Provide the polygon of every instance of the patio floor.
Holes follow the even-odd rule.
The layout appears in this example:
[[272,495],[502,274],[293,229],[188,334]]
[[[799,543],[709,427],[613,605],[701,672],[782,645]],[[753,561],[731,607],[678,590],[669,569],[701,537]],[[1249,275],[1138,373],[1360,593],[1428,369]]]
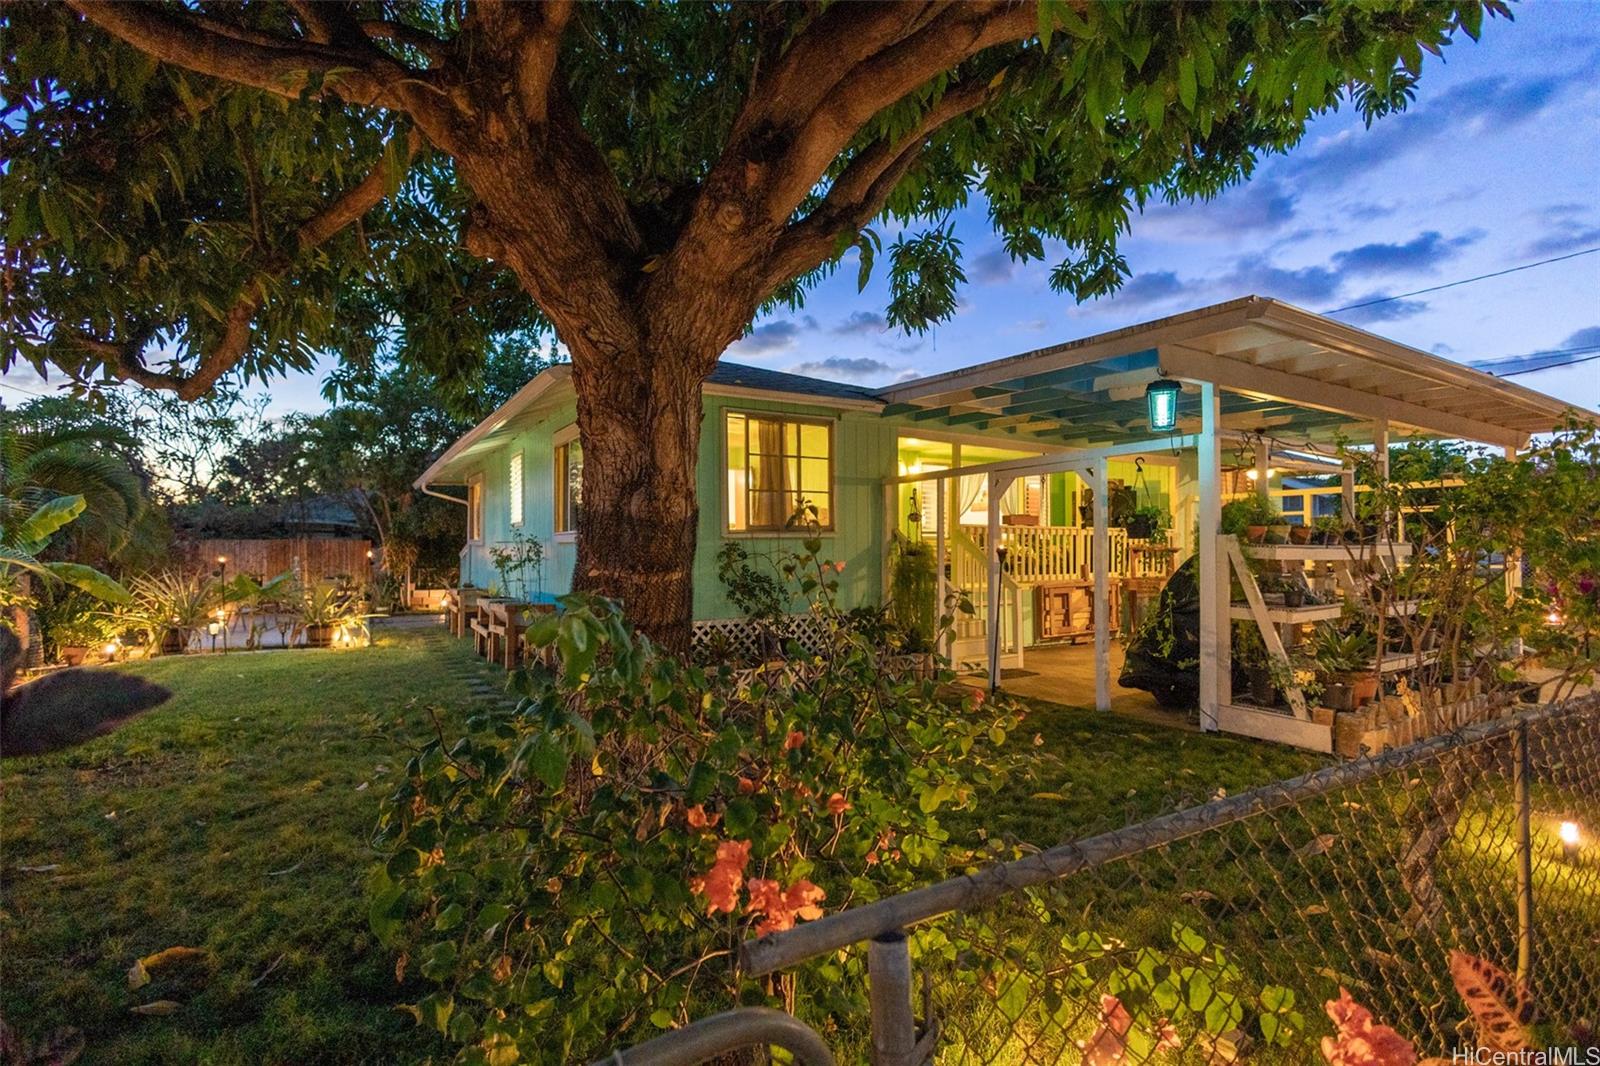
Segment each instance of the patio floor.
[[[1008,693],[1027,698],[1078,707],[1094,707],[1094,651],[1092,643],[1040,645],[1025,649],[1023,669],[1007,669],[1002,672],[1001,688]],[[1123,649],[1115,639],[1111,645],[1111,712],[1155,724],[1190,731],[1198,731],[1197,711],[1175,712],[1162,709],[1151,694],[1141,690],[1123,687],[1117,683],[1123,660]],[[984,683],[982,673],[973,673],[969,678],[975,683]]]

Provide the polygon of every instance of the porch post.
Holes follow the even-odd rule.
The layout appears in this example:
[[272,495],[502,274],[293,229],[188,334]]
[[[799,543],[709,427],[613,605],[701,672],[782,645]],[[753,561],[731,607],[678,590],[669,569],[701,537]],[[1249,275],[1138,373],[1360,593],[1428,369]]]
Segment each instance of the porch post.
[[1216,386],[1210,382],[1201,382],[1201,430],[1197,446],[1197,460],[1199,483],[1199,561],[1200,605],[1199,618],[1200,722],[1202,730],[1215,731],[1218,727],[1218,713],[1229,677],[1231,652],[1227,614],[1228,582],[1219,557],[1218,544],[1221,493],[1220,400]]
[[[1504,559],[1504,577],[1506,594],[1509,602],[1517,597],[1523,584],[1520,552],[1507,552]],[[1524,653],[1524,642],[1519,637],[1512,642],[1511,652],[1519,660]],[[1517,447],[1507,446],[1504,453],[1506,461],[1510,463],[1517,463]]]
[[1341,473],[1341,500],[1344,521],[1348,524],[1354,524],[1356,515],[1354,470],[1346,463]]
[[1108,501],[1108,461],[1102,458],[1093,470],[1094,520],[1092,547],[1092,563],[1094,572],[1093,607],[1095,662],[1095,703],[1097,711],[1111,710],[1109,667],[1109,621],[1108,580],[1110,564]]
[[987,480],[987,532],[985,548],[988,566],[986,630],[988,650],[989,691],[998,691],[1000,681],[1001,631],[1001,567],[999,555],[1000,537],[1000,495],[1003,490],[1001,475],[989,474]]
[[[1378,418],[1374,424],[1374,456],[1377,475],[1381,482],[1386,485],[1390,476],[1388,451],[1389,445],[1388,424],[1386,418]],[[1382,538],[1390,538],[1394,533],[1389,527],[1389,520],[1394,517],[1399,517],[1403,522],[1403,516],[1392,516],[1381,513],[1378,517],[1378,525]]]
[[[935,554],[937,579],[936,606],[936,620],[943,617],[948,589],[946,553],[946,477],[936,477],[935,482],[936,508],[935,541]],[[943,636],[939,637],[940,650],[948,656],[951,647]]]
[[1264,499],[1269,498],[1269,489],[1270,449],[1266,439],[1262,437],[1255,442],[1255,469],[1256,473],[1255,486],[1257,494]]

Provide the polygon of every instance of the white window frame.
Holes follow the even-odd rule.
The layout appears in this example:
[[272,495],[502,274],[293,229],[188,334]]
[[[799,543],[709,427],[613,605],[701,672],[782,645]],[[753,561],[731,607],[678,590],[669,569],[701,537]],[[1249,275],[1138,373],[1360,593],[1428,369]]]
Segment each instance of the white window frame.
[[728,437],[728,420],[732,416],[825,426],[828,431],[828,490],[830,505],[830,524],[817,529],[816,536],[829,539],[837,534],[840,513],[837,488],[836,429],[839,418],[825,414],[811,415],[732,407],[725,407],[722,412],[718,451],[720,456],[718,473],[719,495],[721,502],[720,535],[724,537],[760,539],[795,539],[807,535],[803,529],[771,529],[767,528],[736,530],[729,527],[732,512],[728,481],[729,468]]
[[576,529],[564,530],[553,528],[561,524],[570,507],[562,501],[566,488],[566,471],[560,467],[564,447],[575,441],[579,441],[579,427],[574,422],[552,435],[551,458],[552,482],[552,525],[555,539],[560,542],[575,542],[577,535]]
[[525,457],[523,451],[515,450],[509,455],[507,465],[509,526],[517,530],[523,527],[526,515],[525,470]]
[[480,473],[467,477],[468,501],[467,544],[484,544],[484,475]]

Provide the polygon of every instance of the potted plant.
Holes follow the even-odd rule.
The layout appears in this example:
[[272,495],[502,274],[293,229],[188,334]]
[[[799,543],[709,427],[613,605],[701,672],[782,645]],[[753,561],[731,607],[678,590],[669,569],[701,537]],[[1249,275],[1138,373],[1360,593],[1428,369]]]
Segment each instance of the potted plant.
[[1326,546],[1337,545],[1341,540],[1343,529],[1343,522],[1336,516],[1329,515],[1316,518],[1312,525],[1311,543]]
[[1154,541],[1164,541],[1171,524],[1170,515],[1163,509],[1154,505],[1145,505],[1136,509],[1130,518],[1126,529],[1130,538]]
[[135,577],[129,587],[130,601],[116,613],[123,627],[137,630],[145,635],[150,645],[159,648],[161,654],[181,654],[188,646],[195,632],[205,625],[210,611],[219,594],[216,581],[207,574],[167,571]]
[[1289,525],[1289,542],[1298,545],[1306,545],[1312,542],[1314,531],[1313,526],[1303,523]]
[[1227,506],[1241,505],[1237,513],[1237,520],[1242,524],[1246,537],[1251,544],[1267,544],[1269,530],[1277,530],[1280,534],[1279,544],[1286,540],[1288,527],[1276,506],[1266,497],[1254,493]]
[[85,660],[91,648],[97,648],[104,644],[108,630],[105,621],[94,614],[85,613],[57,622],[51,629],[51,635],[61,660],[69,667],[80,666]]
[[332,644],[335,632],[346,625],[357,612],[354,600],[346,590],[331,582],[319,582],[302,591],[299,606],[301,623],[305,631],[307,647],[324,648]]
[[1250,694],[1251,702],[1259,706],[1271,706],[1275,701],[1275,688],[1272,664],[1259,631],[1254,624],[1245,622],[1234,625],[1233,652],[1234,660],[1243,674]]
[[516,529],[512,540],[496,545],[489,550],[490,559],[501,578],[499,587],[507,595],[512,595],[514,586],[524,598],[529,595],[527,574],[532,574],[532,582],[537,592],[542,593],[542,568],[544,560],[544,547],[541,541],[528,537],[522,529]]
[[1313,641],[1314,656],[1318,669],[1324,676],[1330,698],[1335,685],[1345,686],[1350,692],[1351,709],[1359,708],[1377,696],[1378,676],[1372,665],[1377,643],[1365,627],[1344,631],[1330,624],[1318,628]]

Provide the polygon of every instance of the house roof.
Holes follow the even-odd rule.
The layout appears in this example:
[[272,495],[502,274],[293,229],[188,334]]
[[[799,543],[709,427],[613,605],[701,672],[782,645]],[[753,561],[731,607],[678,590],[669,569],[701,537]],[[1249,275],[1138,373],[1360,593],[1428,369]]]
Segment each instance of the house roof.
[[[1276,300],[1251,295],[1201,309],[897,385],[880,391],[891,412],[925,423],[1007,435],[1016,440],[1079,446],[1104,445],[1146,435],[1143,388],[1158,375],[1219,386],[1225,429],[1265,433],[1286,442],[1330,439],[1336,433],[1357,441],[1371,439],[1378,419],[1397,429],[1519,447],[1531,434],[1559,428],[1572,406],[1553,397]],[[1189,388],[1180,399],[1180,430],[1188,433],[1199,425],[1199,389]]]
[[[462,484],[475,456],[499,446],[502,437],[516,432],[529,420],[539,417],[572,396],[570,364],[557,364],[544,369],[499,408],[457,440],[414,482],[421,490],[432,484]],[[827,407],[879,411],[886,405],[871,388],[729,362],[719,361],[703,385],[705,393],[817,403]]]
[[[900,415],[931,430],[947,428],[987,434],[1014,445],[1044,447],[1107,445],[1146,437],[1144,388],[1158,376],[1213,383],[1218,388],[1224,431],[1268,434],[1284,446],[1333,440],[1371,441],[1378,419],[1397,430],[1521,447],[1532,434],[1557,429],[1572,412],[1571,405],[1532,389],[1276,300],[1247,296],[1200,309],[878,389],[728,362],[718,362],[702,388],[710,394],[785,400]],[[471,458],[571,396],[571,367],[560,363],[541,372],[505,404],[446,450],[415,484],[462,483]],[[1179,398],[1180,433],[1199,428],[1199,389],[1189,387]]]

